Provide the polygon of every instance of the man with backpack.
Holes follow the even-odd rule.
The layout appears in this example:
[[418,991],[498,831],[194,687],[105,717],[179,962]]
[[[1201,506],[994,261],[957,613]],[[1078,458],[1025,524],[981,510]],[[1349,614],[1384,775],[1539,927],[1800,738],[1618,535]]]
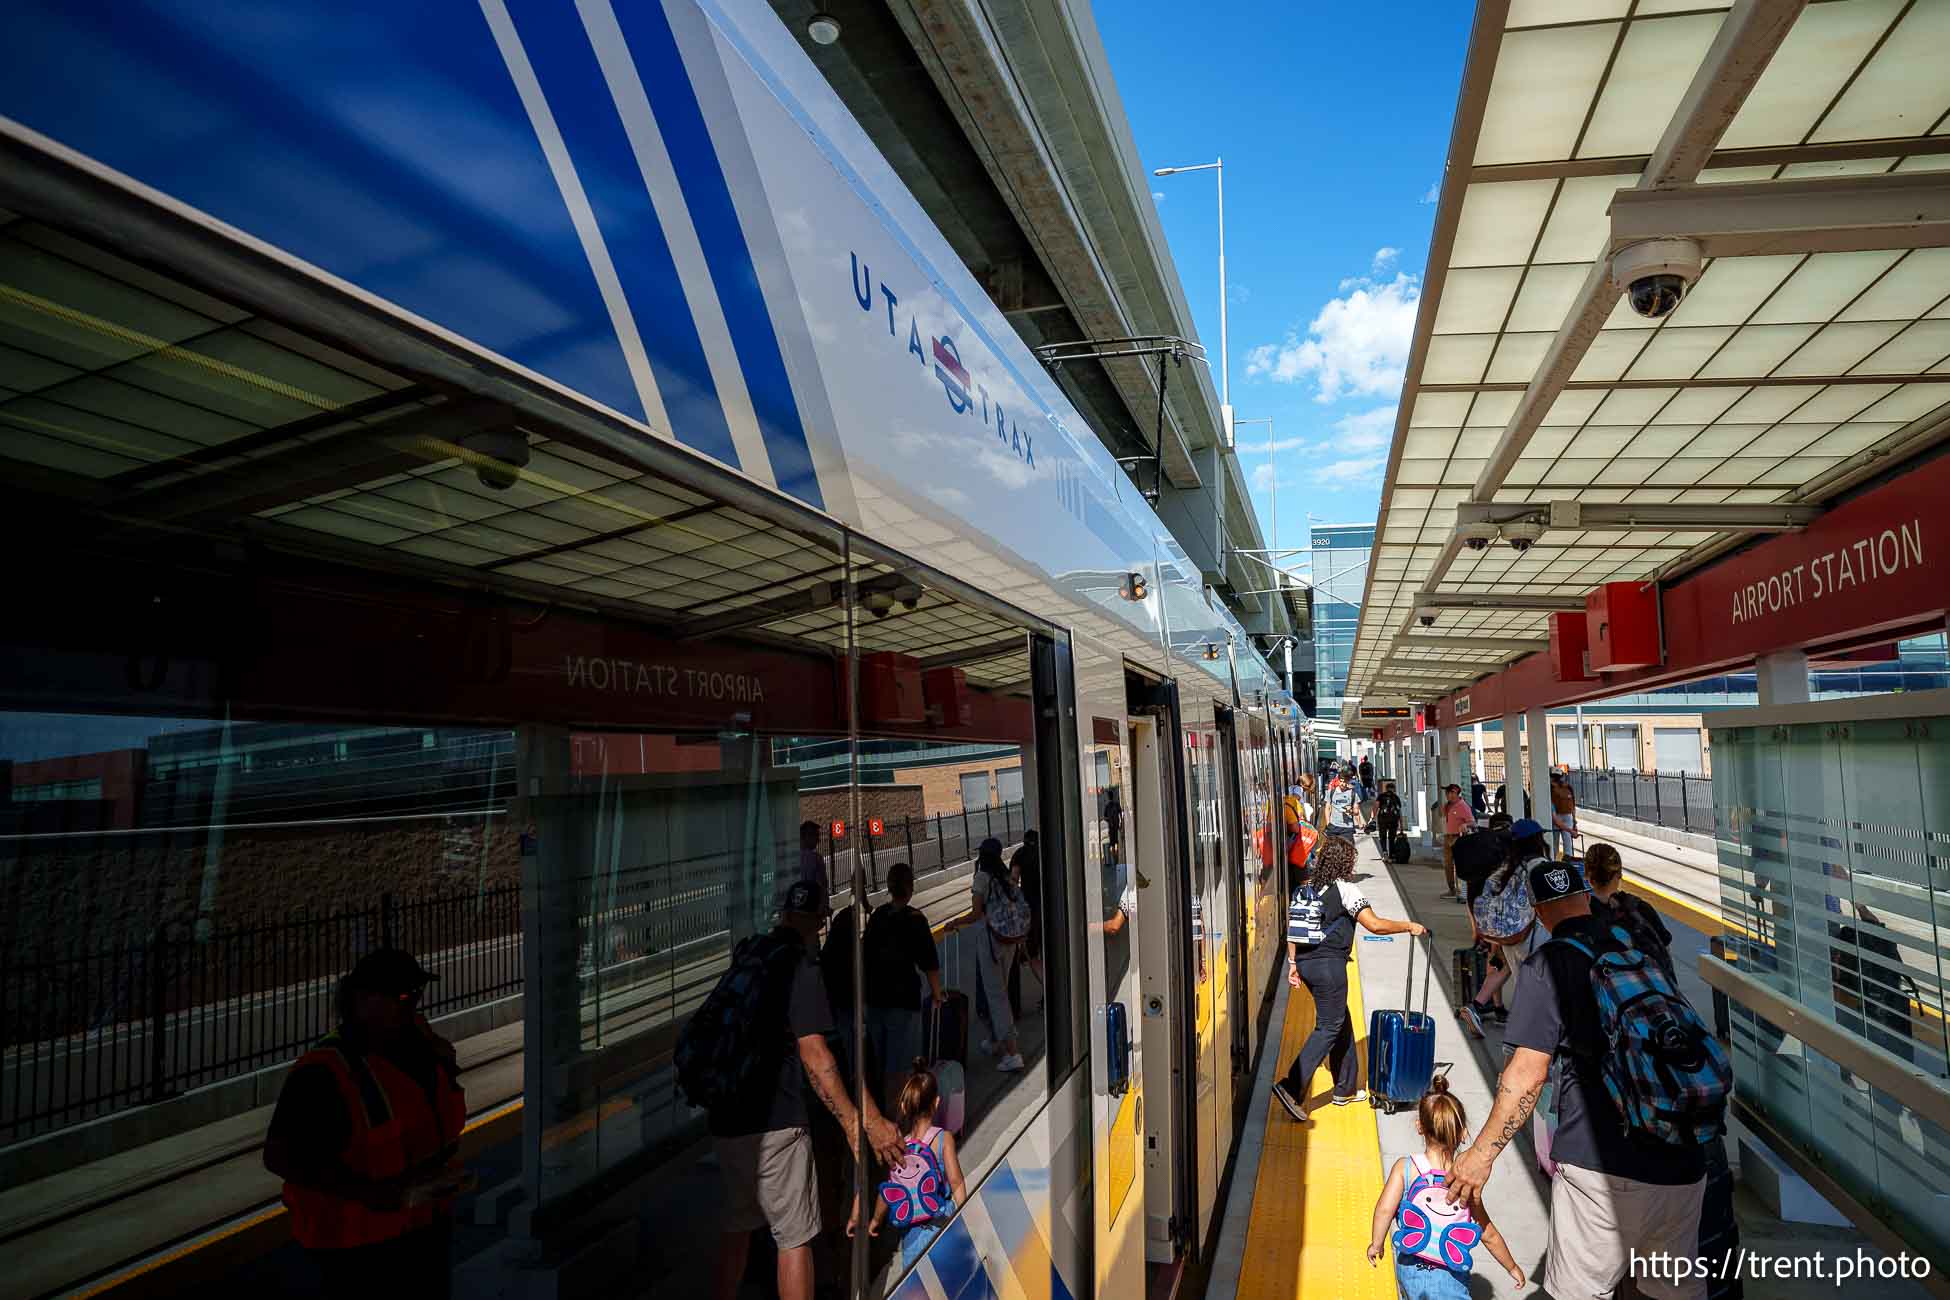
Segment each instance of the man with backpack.
[[875,910],[864,931],[866,1026],[870,1054],[882,1073],[880,1096],[890,1108],[911,1073],[915,1057],[937,1055],[922,1041],[924,997],[937,1007],[945,1000],[938,951],[925,913],[911,906],[915,875],[909,863],[894,863],[886,878],[891,900]]
[[812,1300],[815,1276],[814,1243],[823,1231],[810,1129],[807,1090],[829,1110],[855,1147],[863,1124],[868,1143],[884,1163],[898,1160],[904,1152],[900,1135],[868,1096],[864,1115],[855,1108],[826,1039],[834,1025],[813,951],[830,908],[825,890],[813,882],[797,879],[786,889],[780,925],[769,934],[741,941],[717,986],[685,1026],[676,1051],[677,1078],[689,1102],[704,1109],[727,1193],[713,1283],[716,1300],[734,1300],[745,1271],[751,1232],[768,1226],[777,1246],[777,1291],[782,1300]]
[[[1519,995],[1505,1032],[1505,1045],[1513,1050],[1500,1078],[1494,1108],[1474,1144],[1454,1160],[1448,1181],[1450,1200],[1465,1201],[1482,1190],[1497,1157],[1528,1121],[1554,1065],[1558,1068],[1557,1125],[1551,1153],[1556,1165],[1544,1285],[1554,1297],[1609,1296],[1625,1278],[1633,1261],[1661,1251],[1688,1260],[1698,1254],[1708,1144],[1721,1140],[1731,1073],[1724,1050],[1654,961],[1601,931],[1576,864],[1540,860],[1529,867],[1529,890],[1538,920],[1552,935],[1517,972]],[[1635,1276],[1639,1294],[1664,1300],[1705,1300],[1704,1277]]]
[[1380,840],[1385,852],[1392,854],[1396,834],[1402,829],[1402,800],[1392,780],[1384,780],[1376,800],[1376,821]]

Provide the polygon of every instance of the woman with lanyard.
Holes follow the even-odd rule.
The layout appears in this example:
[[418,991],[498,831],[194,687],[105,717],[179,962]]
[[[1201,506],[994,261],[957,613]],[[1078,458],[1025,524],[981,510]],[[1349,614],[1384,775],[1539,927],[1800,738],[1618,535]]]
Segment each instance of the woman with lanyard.
[[1329,1065],[1334,1081],[1332,1100],[1337,1106],[1364,1099],[1365,1093],[1357,1089],[1358,1061],[1353,1050],[1354,1032],[1347,1011],[1348,973],[1355,924],[1379,936],[1406,933],[1420,937],[1428,932],[1420,923],[1380,917],[1350,879],[1357,856],[1353,840],[1329,834],[1323,838],[1313,854],[1312,870],[1290,899],[1288,929],[1289,956],[1288,983],[1296,989],[1304,985],[1315,1002],[1315,1027],[1273,1093],[1293,1118],[1305,1123],[1307,1088],[1322,1062]]

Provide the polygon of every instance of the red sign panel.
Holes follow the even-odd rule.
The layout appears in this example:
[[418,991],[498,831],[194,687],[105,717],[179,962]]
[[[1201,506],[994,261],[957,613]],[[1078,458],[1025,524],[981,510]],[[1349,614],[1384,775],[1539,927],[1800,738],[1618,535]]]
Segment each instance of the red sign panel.
[[837,841],[845,838],[846,826],[844,820],[835,819],[830,824],[830,834],[832,839]]
[[871,817],[868,822],[869,835],[873,838],[880,838],[884,833],[884,827],[883,820],[878,817]]

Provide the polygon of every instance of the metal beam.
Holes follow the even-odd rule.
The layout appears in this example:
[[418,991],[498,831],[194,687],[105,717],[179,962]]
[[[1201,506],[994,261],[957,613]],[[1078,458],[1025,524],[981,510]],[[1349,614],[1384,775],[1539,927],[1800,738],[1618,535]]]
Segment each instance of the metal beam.
[[1456,507],[1457,528],[1480,523],[1500,525],[1520,520],[1538,520],[1559,531],[1621,529],[1664,529],[1723,532],[1773,532],[1798,531],[1817,521],[1824,508],[1812,505],[1757,503],[1588,503],[1569,499],[1565,501],[1514,503],[1465,502]]
[[1415,594],[1414,603],[1416,610],[1502,610],[1550,612],[1584,610],[1586,600],[1581,596],[1557,596],[1523,593],[1464,593],[1423,591]]
[[1950,175],[1936,171],[1891,175],[1865,175],[1721,185],[1672,185],[1656,190],[1621,190],[1611,205],[1611,251],[1651,239],[1680,238],[1695,240],[1707,257],[1950,247]]
[[1528,652],[1548,648],[1548,640],[1544,638],[1513,638],[1475,637],[1464,635],[1403,635],[1395,638],[1391,644],[1390,652],[1421,647],[1475,649],[1494,651]]
[[918,663],[923,670],[977,663],[1011,654],[1026,654],[1026,641],[1021,635],[1010,639],[961,649],[921,658]]
[[[1932,156],[1950,153],[1950,135],[1885,138],[1790,145],[1715,149],[1706,165],[1714,169],[1755,166],[1780,167],[1796,164]],[[1648,154],[1596,158],[1480,165],[1470,168],[1469,180],[1471,184],[1619,175],[1622,187],[1645,170],[1652,160]]]
[[1445,674],[1453,674],[1468,677],[1499,671],[1508,665],[1503,661],[1488,661],[1453,662],[1438,660],[1403,660],[1389,659],[1384,662],[1384,670],[1399,670],[1405,668],[1415,670],[1433,669]]

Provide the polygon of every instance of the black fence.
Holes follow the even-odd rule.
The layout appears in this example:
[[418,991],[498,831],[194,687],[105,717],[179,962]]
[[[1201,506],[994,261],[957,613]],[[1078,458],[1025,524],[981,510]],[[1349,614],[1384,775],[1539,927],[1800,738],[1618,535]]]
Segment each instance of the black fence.
[[1648,772],[1625,769],[1572,769],[1567,773],[1579,807],[1672,829],[1710,835],[1716,831],[1711,777],[1696,774]]
[[[78,955],[34,951],[32,938],[9,949],[19,960],[0,968],[0,1143],[10,1143],[288,1061],[334,1027],[336,980],[364,953],[380,945],[406,948],[438,976],[421,1008],[435,1017],[524,991],[521,887],[509,885],[446,896],[416,897],[383,894],[366,907],[201,932],[189,924],[168,925],[145,940]],[[590,877],[577,919],[584,977],[658,954],[676,955],[718,941],[726,934],[735,872],[722,853]],[[848,892],[856,853],[876,891],[894,862],[908,861],[920,879],[966,865],[985,837],[1017,844],[1026,824],[1022,801],[955,813],[882,819],[875,835],[872,820],[822,844],[835,896]],[[775,846],[775,861],[790,871],[799,853],[797,840]]]
[[289,1060],[334,1027],[337,978],[365,952],[382,945],[404,946],[438,976],[421,1008],[435,1017],[520,992],[523,975],[519,887],[513,885],[444,897],[408,898],[385,893],[367,907],[200,933],[188,924],[168,925],[145,941],[77,956],[37,955],[0,969],[0,1142],[12,1142]]

